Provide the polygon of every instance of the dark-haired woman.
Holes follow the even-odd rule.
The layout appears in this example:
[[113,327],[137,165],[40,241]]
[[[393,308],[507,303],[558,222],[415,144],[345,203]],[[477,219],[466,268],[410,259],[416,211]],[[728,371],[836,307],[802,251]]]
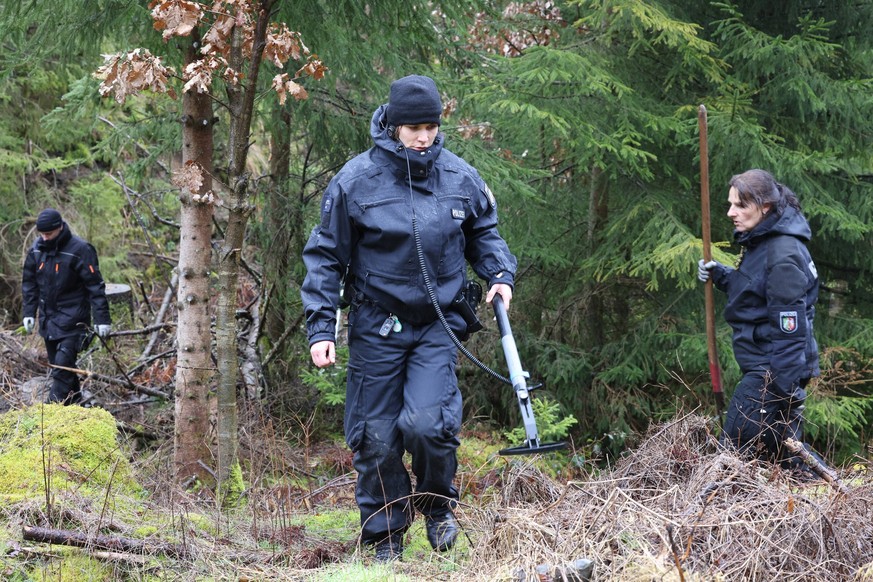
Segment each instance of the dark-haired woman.
[[817,345],[812,330],[820,279],[806,245],[811,237],[811,229],[802,212],[796,195],[765,170],[753,169],[732,177],[729,186],[727,215],[734,224],[734,241],[741,246],[740,261],[735,269],[713,261],[699,261],[698,278],[705,282],[711,276],[716,287],[728,295],[724,316],[733,331],[733,349],[735,358],[743,374],[729,405],[722,438],[740,450],[777,461],[785,468],[808,472],[808,467],[784,447],[787,438],[803,442],[803,410],[808,380],[820,374]]

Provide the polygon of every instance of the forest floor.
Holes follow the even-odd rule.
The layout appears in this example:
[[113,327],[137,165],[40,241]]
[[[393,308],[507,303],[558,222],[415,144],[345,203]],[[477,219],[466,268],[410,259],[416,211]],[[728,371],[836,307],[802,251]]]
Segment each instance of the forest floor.
[[256,409],[241,410],[240,452],[247,489],[236,509],[221,509],[207,491],[181,493],[172,483],[172,405],[115,403],[103,392],[93,408],[46,406],[29,401],[46,382],[35,339],[0,332],[0,567],[0,578],[16,581],[77,580],[207,581],[280,580],[340,581],[485,580],[525,581],[586,579],[588,565],[594,568],[588,580],[650,581],[757,580],[873,581],[873,466],[862,460],[836,470],[837,481],[804,481],[771,465],[742,458],[718,446],[715,422],[693,412],[653,426],[612,467],[572,466],[570,453],[505,458],[496,453],[505,442],[471,426],[463,428],[457,483],[461,497],[456,513],[462,532],[457,545],[445,554],[432,551],[419,518],[406,534],[403,559],[386,565],[374,563],[371,550],[358,544],[359,517],[354,501],[354,477],[350,454],[342,442],[303,442]]

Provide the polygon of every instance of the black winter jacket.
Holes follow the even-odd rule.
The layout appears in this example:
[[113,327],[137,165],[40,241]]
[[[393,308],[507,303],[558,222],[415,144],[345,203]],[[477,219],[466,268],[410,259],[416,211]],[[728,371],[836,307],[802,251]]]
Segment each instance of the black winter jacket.
[[39,334],[47,339],[54,340],[84,332],[80,324],[91,325],[92,307],[95,324],[111,324],[108,302],[105,293],[105,285],[99,269],[96,251],[91,244],[72,234],[68,225],[64,222],[62,231],[55,239],[48,241],[38,238],[26,256],[22,274],[23,317],[35,317],[39,311]]
[[322,200],[321,223],[313,229],[303,253],[307,274],[301,290],[310,344],[325,340],[335,340],[336,310],[340,300],[341,281],[345,280],[345,286],[409,323],[420,324],[437,320],[423,280],[413,230],[413,216],[416,222],[430,282],[442,310],[447,310],[466,280],[466,261],[489,286],[498,283],[513,285],[517,262],[498,232],[496,205],[493,195],[476,170],[462,159],[443,147],[445,135],[439,134],[432,147],[424,153],[408,149],[388,135],[384,117],[386,106],[382,105],[373,114],[370,127],[374,145],[348,162],[328,185]]
[[769,389],[773,398],[793,397],[801,400],[805,394],[797,382],[820,374],[818,348],[812,331],[819,286],[818,273],[806,246],[811,237],[810,225],[798,210],[788,207],[779,217],[772,213],[751,231],[734,234],[735,241],[743,247],[740,263],[736,269],[719,265],[713,270],[714,285],[728,294],[724,317],[733,330],[733,349],[736,360],[743,372],[769,371],[772,380]]

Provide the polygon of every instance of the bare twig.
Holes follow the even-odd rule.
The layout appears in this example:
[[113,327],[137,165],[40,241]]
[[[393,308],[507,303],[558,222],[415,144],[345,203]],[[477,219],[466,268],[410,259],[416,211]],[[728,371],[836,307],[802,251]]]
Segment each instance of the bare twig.
[[49,364],[50,367],[69,371],[92,378],[105,383],[129,388],[136,392],[165,399],[169,399],[169,395],[162,391],[135,384],[130,381],[122,381],[115,378],[87,370],[56,365]]
[[31,526],[24,526],[22,531],[25,540],[87,548],[93,548],[117,552],[160,553],[179,558],[185,555],[184,548],[175,544],[138,540],[116,536],[108,536],[102,535],[90,536],[75,530],[53,529]]
[[794,439],[786,439],[784,445],[793,453],[798,456],[814,471],[827,482],[841,493],[846,494],[850,490],[841,482],[837,476],[819,462],[806,448],[803,444]]

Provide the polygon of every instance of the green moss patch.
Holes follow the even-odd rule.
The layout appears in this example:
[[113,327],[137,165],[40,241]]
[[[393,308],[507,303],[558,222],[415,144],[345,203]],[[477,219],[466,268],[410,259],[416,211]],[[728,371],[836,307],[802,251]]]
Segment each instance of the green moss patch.
[[116,423],[111,414],[99,408],[37,404],[25,409],[10,411],[0,416],[0,499],[11,501],[45,494],[46,482],[50,482],[52,491],[75,490],[84,495],[104,493],[111,483],[112,491],[136,496],[142,493],[142,489],[132,478],[129,462],[118,446]]

